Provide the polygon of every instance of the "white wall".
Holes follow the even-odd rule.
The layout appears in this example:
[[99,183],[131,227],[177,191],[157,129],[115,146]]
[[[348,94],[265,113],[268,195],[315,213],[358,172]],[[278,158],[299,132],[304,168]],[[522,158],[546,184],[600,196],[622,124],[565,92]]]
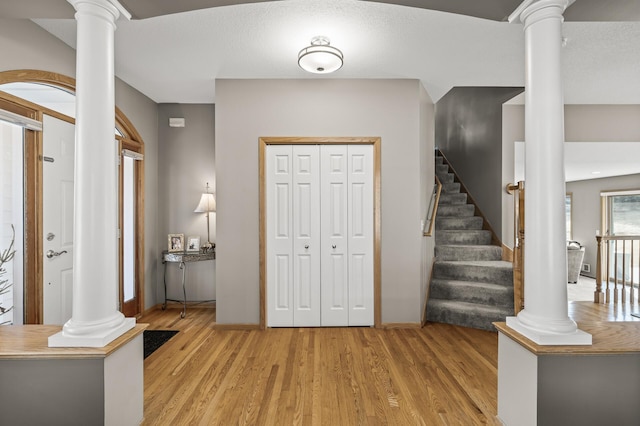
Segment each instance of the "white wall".
[[[435,150],[435,107],[430,97],[422,85],[420,88],[420,132],[419,136],[420,142],[420,174],[421,190],[420,188],[421,199],[420,209],[422,213],[421,218],[426,219],[429,204],[433,188],[435,172],[434,152]],[[435,246],[435,234],[433,237],[422,237],[422,254],[420,300],[421,310],[424,305],[430,278]]]
[[[417,80],[343,80],[309,79],[305,80],[216,80],[217,257],[216,274],[217,322],[231,324],[259,324],[259,205],[258,138],[264,136],[381,136],[381,226],[382,322],[387,323],[419,322],[421,317],[422,259],[422,233],[420,223],[426,213],[423,200],[424,183],[421,171],[421,143],[428,144],[429,137],[420,138],[421,102],[427,103]],[[432,112],[425,106],[423,113],[424,120],[433,120]],[[427,160],[433,163],[433,152]],[[433,173],[427,179],[433,181]]]
[[[145,307],[156,305],[156,286],[158,270],[158,259],[160,255],[157,248],[158,172],[158,138],[157,105],[151,100],[120,80],[116,78],[115,91],[116,104],[130,120],[139,132],[145,144],[145,294]],[[34,69],[58,73],[75,78],[75,51],[71,48],[29,20],[0,19],[0,71],[19,69]]]
[[[212,192],[215,192],[215,107],[211,105],[160,104],[158,116],[159,140],[159,211],[159,232],[158,251],[166,250],[168,245],[167,234],[172,233],[181,233],[185,235],[185,244],[187,236],[199,236],[203,245],[207,240],[207,230],[205,213],[193,213],[208,182]],[[187,268],[187,281],[186,288],[188,300],[215,300],[215,261],[190,263]],[[182,299],[181,274],[176,263],[167,266],[167,296],[173,299]],[[216,242],[216,213],[210,213],[210,226],[211,242]],[[170,128],[169,117],[185,119],[185,128]],[[158,275],[159,301],[163,296],[162,284],[163,272]]]

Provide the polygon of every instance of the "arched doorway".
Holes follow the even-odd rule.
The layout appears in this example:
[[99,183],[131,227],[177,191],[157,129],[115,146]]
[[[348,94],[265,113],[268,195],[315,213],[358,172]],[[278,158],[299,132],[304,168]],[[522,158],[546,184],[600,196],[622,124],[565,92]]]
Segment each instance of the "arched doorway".
[[[120,309],[127,316],[139,316],[144,309],[144,161],[140,161],[144,155],[144,142],[130,120],[116,106],[115,113],[116,132],[114,136],[118,143],[121,156],[119,176],[119,215],[120,231],[119,235]],[[23,228],[24,264],[24,308],[23,319],[25,324],[38,324],[43,322],[43,141],[43,132],[36,129],[24,128],[23,134],[24,154],[24,224]],[[49,86],[75,94],[75,79],[61,74],[37,70],[14,70],[0,72],[0,109],[42,123],[45,114],[75,125],[74,118],[50,108],[2,91],[2,85],[10,83],[31,83]]]

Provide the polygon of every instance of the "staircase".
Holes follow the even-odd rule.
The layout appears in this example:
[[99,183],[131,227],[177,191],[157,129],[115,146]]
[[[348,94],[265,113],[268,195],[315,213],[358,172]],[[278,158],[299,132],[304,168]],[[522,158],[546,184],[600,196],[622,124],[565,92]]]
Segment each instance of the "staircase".
[[475,206],[467,202],[467,194],[460,192],[460,182],[454,182],[454,174],[449,172],[449,166],[443,162],[443,156],[436,156],[436,173],[443,186],[436,217],[435,228],[435,260],[427,308],[427,320],[487,330],[496,331],[491,322],[505,321],[506,316],[514,316],[513,287],[513,268],[510,262],[502,261],[502,248],[491,244],[491,231],[483,229],[483,218],[475,215]]

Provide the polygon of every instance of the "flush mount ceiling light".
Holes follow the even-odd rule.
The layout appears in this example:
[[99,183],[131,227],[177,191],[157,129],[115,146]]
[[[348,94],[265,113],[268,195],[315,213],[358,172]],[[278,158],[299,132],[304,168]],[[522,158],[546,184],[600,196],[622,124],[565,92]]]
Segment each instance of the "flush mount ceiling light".
[[319,74],[327,74],[335,71],[341,68],[343,64],[343,55],[341,51],[334,47],[330,46],[330,40],[326,37],[322,36],[318,36],[311,39],[311,45],[301,50],[298,56],[298,63],[301,68],[309,72]]

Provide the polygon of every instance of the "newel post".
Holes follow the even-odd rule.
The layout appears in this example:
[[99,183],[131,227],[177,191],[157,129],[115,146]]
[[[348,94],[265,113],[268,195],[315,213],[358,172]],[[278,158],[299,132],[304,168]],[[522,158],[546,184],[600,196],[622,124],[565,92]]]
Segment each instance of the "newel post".
[[597,258],[596,267],[596,288],[594,294],[594,303],[604,303],[604,293],[602,290],[602,254],[601,250],[602,242],[602,236],[596,236],[597,244],[597,251],[596,260]]

